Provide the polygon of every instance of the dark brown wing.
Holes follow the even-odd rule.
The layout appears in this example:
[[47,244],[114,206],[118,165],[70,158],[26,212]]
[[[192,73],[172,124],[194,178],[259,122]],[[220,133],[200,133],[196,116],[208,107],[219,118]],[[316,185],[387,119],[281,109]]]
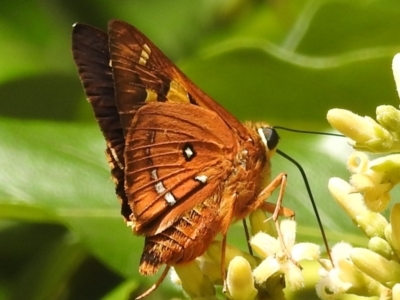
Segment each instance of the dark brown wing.
[[72,51],[74,60],[88,100],[92,107],[98,123],[107,143],[107,148],[106,152],[111,167],[111,171],[116,185],[116,192],[122,203],[121,214],[128,220],[131,213],[126,197],[124,189],[124,153],[125,141],[115,100],[114,82],[110,65],[110,57],[108,43],[108,37],[106,33],[100,30],[90,26],[78,23],[74,25],[72,35]]
[[241,123],[221,106],[202,91],[185,76],[152,42],[136,28],[122,21],[114,20],[109,23],[109,34],[110,52],[114,77],[118,110],[121,116],[121,123],[126,135],[128,129],[137,110],[146,103],[157,101],[164,102],[182,102],[189,103],[203,107],[213,111],[219,115],[231,130],[244,140],[248,139],[248,132]]
[[[234,156],[237,150],[234,136],[230,129],[216,113],[207,109],[192,104],[151,102],[138,110],[127,134],[127,140],[125,153],[126,161],[126,191],[135,219],[136,232],[152,235],[162,232],[171,225],[184,214],[214,195],[218,194],[218,189],[232,171]],[[216,196],[215,201],[221,200]]]

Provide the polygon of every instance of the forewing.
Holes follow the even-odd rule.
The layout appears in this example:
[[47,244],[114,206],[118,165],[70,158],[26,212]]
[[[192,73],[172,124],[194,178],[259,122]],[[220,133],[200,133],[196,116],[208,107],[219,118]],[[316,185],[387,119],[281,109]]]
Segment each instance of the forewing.
[[133,210],[136,233],[151,235],[161,232],[170,226],[186,212],[201,204],[205,199],[219,201],[219,188],[231,170],[233,158],[236,152],[235,138],[248,139],[247,131],[236,119],[198,88],[149,40],[139,31],[130,25],[120,21],[112,21],[109,25],[109,35],[88,25],[76,24],[73,33],[73,53],[88,99],[92,106],[101,129],[107,141],[107,152],[118,194],[122,202],[122,213],[127,220]]
[[203,107],[213,111],[218,114],[231,130],[245,140],[248,140],[248,133],[241,123],[221,106],[202,91],[181,72],[150,40],[137,29],[130,25],[124,22],[115,20],[109,23],[109,34],[110,50],[116,91],[117,105],[121,118],[122,126],[126,134],[135,114],[140,107],[147,103],[159,101],[160,102],[170,102],[189,103]]
[[88,100],[92,107],[95,117],[106,140],[107,146],[106,152],[116,186],[116,192],[122,204],[121,213],[128,220],[131,213],[124,190],[124,154],[125,140],[115,100],[114,82],[110,65],[110,58],[107,34],[99,29],[83,24],[78,23],[74,25],[72,35],[72,52],[75,63]]
[[135,229],[138,234],[152,235],[161,232],[171,225],[185,213],[209,198],[215,196],[215,201],[219,201],[218,194],[219,188],[232,170],[233,157],[236,152],[236,145],[232,132],[217,114],[209,110],[191,104],[165,103],[154,102],[142,107],[138,110],[127,135],[125,155],[126,169],[126,191],[135,219]]

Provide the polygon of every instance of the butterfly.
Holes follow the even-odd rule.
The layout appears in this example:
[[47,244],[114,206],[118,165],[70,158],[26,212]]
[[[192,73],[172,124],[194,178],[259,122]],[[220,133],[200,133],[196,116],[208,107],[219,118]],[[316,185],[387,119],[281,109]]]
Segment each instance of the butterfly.
[[[251,212],[260,208],[268,210],[272,208],[266,200],[277,187],[283,186],[287,177],[283,172],[270,182],[270,158],[277,146],[279,138],[275,130],[266,123],[242,123],[195,85],[139,30],[123,21],[114,20],[109,22],[107,33],[85,24],[74,24],[72,36],[72,52],[85,92],[106,142],[106,154],[121,205],[121,214],[134,233],[145,237],[144,247],[140,262],[139,272],[144,275],[154,275],[162,265],[166,265],[162,279],[171,266],[184,264],[192,261],[204,253],[217,235],[222,233],[222,246],[226,246],[226,235],[231,224],[246,217]],[[225,252],[222,248],[222,263]]]

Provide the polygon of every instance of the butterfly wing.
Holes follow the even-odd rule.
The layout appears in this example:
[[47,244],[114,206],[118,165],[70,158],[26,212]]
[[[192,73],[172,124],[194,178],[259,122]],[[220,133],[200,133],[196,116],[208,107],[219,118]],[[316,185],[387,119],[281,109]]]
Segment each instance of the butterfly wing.
[[[116,96],[116,103],[126,141],[125,161],[126,163],[125,186],[135,219],[135,232],[149,235],[164,230],[186,210],[190,209],[217,191],[216,181],[229,174],[229,168],[220,168],[230,159],[231,164],[237,150],[233,144],[237,136],[245,140],[249,140],[249,134],[245,127],[223,108],[193,84],[157,47],[138,30],[132,26],[121,21],[111,21],[108,28],[110,53]],[[197,152],[209,156],[209,160],[198,157],[191,162],[184,161],[182,150],[185,139],[193,138],[197,148],[201,144],[214,143],[220,147],[203,149]],[[181,126],[174,136],[174,143],[161,142],[159,132],[172,130],[178,120]],[[216,180],[203,185],[193,178],[206,171],[216,170],[217,175],[211,174]],[[152,117],[145,121],[147,107],[158,110],[157,116]],[[221,154],[221,136],[226,136],[226,146],[229,150]],[[179,111],[179,115],[186,115],[186,119],[173,118],[171,114],[172,110]],[[215,129],[212,133],[207,130],[201,131],[201,126],[208,121],[208,126]],[[137,159],[135,151],[141,155],[151,156],[152,160],[141,157],[141,163]],[[224,156],[220,161],[212,160],[211,157],[219,158]],[[157,127],[153,130],[148,129],[150,124]],[[196,132],[194,136],[187,135],[192,131]],[[145,150],[138,151],[139,144]],[[152,155],[155,150],[157,158]],[[172,107],[168,104],[179,104]],[[158,194],[157,189],[164,191]],[[157,162],[152,168],[150,164]],[[231,157],[225,157],[229,152]],[[170,165],[174,161],[174,168]],[[137,122],[136,117],[142,121]],[[155,131],[156,137],[152,137]],[[173,189],[172,193],[167,189]]]
[[231,130],[244,140],[248,140],[249,134],[245,127],[232,115],[201,90],[176,67],[147,37],[134,27],[124,22],[117,20],[109,22],[109,32],[110,49],[116,92],[117,104],[125,134],[137,110],[146,103],[158,101],[161,102],[170,102],[189,103],[203,107],[213,111],[220,116]]
[[121,212],[125,219],[128,220],[131,212],[124,190],[124,156],[125,140],[115,100],[115,94],[113,77],[110,63],[110,57],[108,43],[108,35],[103,31],[87,25],[78,23],[74,25],[72,35],[72,51],[74,60],[77,66],[79,75],[89,102],[91,105],[100,128],[107,143],[106,153],[111,167],[111,172],[116,184],[116,192],[122,204]]
[[[107,141],[107,153],[117,187],[117,192],[122,202],[122,213],[128,221],[133,210],[137,233],[156,234],[169,226],[185,212],[216,192],[218,188],[217,183],[229,174],[228,162],[232,163],[236,150],[233,142],[237,136],[249,140],[248,132],[236,119],[198,88],[150,41],[139,31],[130,25],[120,21],[112,21],[109,25],[109,35],[90,26],[79,24],[75,25],[73,33],[73,54],[88,98],[93,107],[98,122]],[[191,137],[197,148],[203,143],[206,149],[198,148],[208,159],[198,155],[193,161],[183,161],[188,154],[184,151],[191,151],[192,144],[186,149],[183,144],[192,130],[195,134]],[[180,126],[178,131],[174,133],[174,143],[160,142],[160,132],[174,129],[170,124],[177,125],[177,121]],[[157,117],[146,120],[149,108],[158,110]],[[178,156],[181,160],[176,160],[173,168],[166,163]],[[214,128],[214,133],[201,128],[207,122],[209,128]],[[141,145],[145,150],[138,150],[137,145],[138,139]],[[184,105],[168,106],[177,102]],[[138,159],[135,151],[144,157]],[[173,111],[179,111],[178,115],[172,116]],[[182,115],[188,116],[184,119],[178,119]],[[157,127],[142,127],[151,124]],[[205,135],[210,145],[204,140]],[[153,155],[154,150],[158,155]],[[205,177],[207,182],[203,183]]]
[[170,226],[185,213],[217,192],[218,188],[232,170],[234,155],[236,148],[234,137],[229,128],[215,112],[190,104],[152,102],[139,109],[128,132],[125,154],[126,158],[126,192],[131,204],[136,222],[135,226],[138,233],[144,232],[148,235],[153,235],[163,231]]
[[[76,24],[73,33],[73,53],[86,93],[107,143],[107,153],[118,195],[122,202],[122,212],[125,219],[134,221],[134,232],[147,236],[140,266],[140,273],[147,275],[154,274],[162,264],[181,264],[192,260],[203,253],[219,231],[224,235],[235,216],[243,217],[258,188],[260,172],[266,161],[263,145],[256,132],[245,127],[227,111],[198,88],[149,40],[139,31],[130,25],[120,21],[111,21],[108,34],[87,25]],[[237,183],[241,183],[241,188],[237,189]]]

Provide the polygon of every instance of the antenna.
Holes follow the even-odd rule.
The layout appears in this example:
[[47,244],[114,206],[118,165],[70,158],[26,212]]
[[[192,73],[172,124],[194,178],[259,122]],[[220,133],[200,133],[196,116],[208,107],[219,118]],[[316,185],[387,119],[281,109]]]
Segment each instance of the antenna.
[[314,134],[321,135],[334,136],[341,137],[345,137],[344,135],[336,133],[331,133],[321,132],[313,131],[301,130],[293,129],[285,127],[279,126],[273,126],[274,129],[284,130],[286,131],[300,133]]
[[[328,256],[333,266],[333,261],[331,255],[330,250],[327,239],[317,207],[310,187],[308,179],[304,170],[302,166],[295,160],[291,157],[285,153],[278,149],[277,148],[276,152],[291,162],[297,167],[300,172],[304,182],[315,215],[317,219],[318,224]],[[333,133],[326,133],[313,131],[299,130],[278,126],[274,126],[274,129],[279,129],[299,133],[305,133],[323,135],[342,137],[344,137],[344,135]]]
[[281,151],[281,150],[277,149],[276,152],[291,162],[297,167],[301,174],[306,187],[307,192],[309,196],[315,216],[316,216],[320,231],[322,235],[323,241],[328,254],[329,258],[333,265],[333,261],[331,256],[330,249],[328,244],[326,235],[324,229],[322,225],[321,219],[317,208],[315,202],[306,174],[300,164],[295,160],[288,155]]

